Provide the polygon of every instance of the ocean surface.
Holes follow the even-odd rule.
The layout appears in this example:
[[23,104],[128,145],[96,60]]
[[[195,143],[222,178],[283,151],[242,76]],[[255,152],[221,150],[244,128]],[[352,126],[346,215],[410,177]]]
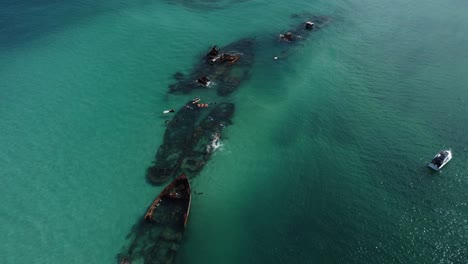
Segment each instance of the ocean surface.
[[[271,0],[229,0],[93,1],[8,0],[0,2],[0,170],[1,180],[0,238],[2,263],[116,263],[119,250],[129,242],[125,237],[163,187],[150,186],[145,179],[145,173],[162,141],[165,129],[163,109],[177,109],[196,94],[167,94],[176,71],[188,73],[200,57],[213,45],[223,46],[244,37],[254,37],[257,42],[251,76],[226,100],[237,105],[233,124],[224,130],[222,144],[200,174],[191,181],[194,190],[203,194],[193,196],[190,219],[175,263],[468,263],[468,26],[468,2],[464,0],[398,0],[394,1],[372,0]],[[326,15],[330,20],[326,27],[279,55],[278,35],[303,22],[296,14]],[[425,166],[438,151],[445,148],[452,148],[455,157],[441,172],[432,172]]]

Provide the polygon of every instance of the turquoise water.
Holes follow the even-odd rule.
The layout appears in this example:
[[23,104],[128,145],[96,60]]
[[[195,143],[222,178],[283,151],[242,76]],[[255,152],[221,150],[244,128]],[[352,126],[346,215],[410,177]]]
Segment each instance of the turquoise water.
[[[117,2],[7,2],[0,4],[0,47],[0,163],[2,206],[0,211],[1,255],[7,263],[116,263],[116,253],[127,243],[125,237],[161,189],[147,184],[144,177],[165,132],[163,110],[182,105],[194,95],[167,95],[167,88],[175,71],[189,72],[199,56],[213,44],[224,45],[243,37],[256,37],[258,43],[251,78],[226,100],[236,103],[235,123],[226,129],[223,144],[199,176],[192,181],[193,189],[204,194],[193,197],[190,219],[183,244],[178,253],[176,263],[468,263],[468,110],[467,105],[468,31],[465,25],[468,4],[464,1],[348,1],[172,1]],[[326,28],[289,50],[286,58],[274,61],[279,49],[275,37],[300,22],[292,14],[303,12],[325,15],[332,19]],[[453,148],[454,158],[440,173],[433,173],[424,166],[441,148]]]

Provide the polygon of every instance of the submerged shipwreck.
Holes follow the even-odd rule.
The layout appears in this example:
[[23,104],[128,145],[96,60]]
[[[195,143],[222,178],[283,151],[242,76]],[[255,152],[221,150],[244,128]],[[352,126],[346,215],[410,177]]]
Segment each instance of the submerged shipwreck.
[[169,264],[173,262],[177,251],[181,244],[183,235],[190,211],[191,199],[191,190],[189,181],[185,174],[181,174],[162,191],[150,206],[143,219],[141,219],[128,236],[131,240],[130,245],[118,254],[118,263],[123,264],[137,263],[152,264],[158,264],[160,263]]
[[178,82],[169,86],[169,93],[190,93],[193,89],[215,88],[218,95],[223,96],[231,94],[240,84],[243,80],[249,77],[250,68],[253,63],[255,40],[251,38],[245,38],[232,43],[222,48],[216,46],[212,47],[208,54],[205,55],[195,67],[191,73],[186,76],[179,72],[173,75]]
[[[329,18],[325,16],[312,16],[301,23],[293,29],[279,35],[280,39],[287,43],[290,42],[294,42],[308,37],[312,32],[317,31],[321,29],[328,24]],[[298,17],[301,15],[297,15]]]
[[[175,113],[172,119],[166,122],[167,126],[162,143],[158,150],[153,163],[147,170],[146,177],[150,183],[158,185],[165,183],[170,179],[174,179],[158,196],[153,202],[142,219],[135,225],[127,238],[131,241],[128,247],[122,250],[118,255],[118,264],[141,263],[149,264],[158,263],[171,264],[181,244],[190,210],[191,194],[189,179],[195,177],[203,168],[211,157],[212,153],[219,147],[224,127],[231,125],[235,107],[233,103],[224,102],[218,103],[202,103],[199,97],[187,103],[177,111],[170,109],[166,113]],[[211,89],[218,95],[224,98],[236,90],[243,80],[249,77],[250,68],[253,63],[255,40],[250,38],[245,38],[221,48],[213,46],[188,75],[178,72],[173,76],[178,82],[169,86],[169,93],[190,93],[196,89]],[[322,16],[313,16],[307,15],[308,19],[292,30],[280,35],[281,43],[293,43],[308,36],[313,32],[321,29],[328,23],[329,18]]]
[[[153,165],[148,168],[146,177],[151,184],[162,184],[179,173],[186,172],[191,177],[197,174],[207,162],[212,152],[219,144],[222,128],[231,124],[231,120],[235,106],[231,103],[207,104],[199,103],[200,99],[188,103],[177,112],[173,119],[169,121],[169,125],[164,135],[163,143],[159,148]],[[237,89],[243,80],[249,77],[250,68],[253,62],[255,40],[251,38],[243,38],[222,48],[213,46],[200,62],[188,76],[179,72],[173,75],[178,82],[169,86],[169,93],[189,93],[196,89],[210,89],[214,87],[218,96],[227,96]],[[209,109],[208,114],[205,108]]]
[[275,38],[274,44],[279,50],[276,51],[277,55],[273,57],[275,60],[279,59],[283,59],[289,56],[293,51],[298,49],[291,49],[291,47],[297,46],[301,43],[306,43],[303,41],[312,36],[314,32],[316,32],[322,29],[330,22],[330,18],[326,16],[312,15],[308,13],[301,14],[296,14],[292,16],[295,20],[300,19],[302,21],[292,28],[287,31],[280,34],[278,38]]
[[154,164],[147,169],[147,178],[150,183],[155,184],[161,184],[165,182],[169,179],[183,172],[190,177],[194,177],[203,167],[209,159],[212,153],[219,145],[222,129],[232,123],[231,119],[234,113],[234,104],[230,103],[218,103],[208,107],[199,107],[191,102],[189,102],[177,112],[166,130],[162,144],[159,148],[155,158]]

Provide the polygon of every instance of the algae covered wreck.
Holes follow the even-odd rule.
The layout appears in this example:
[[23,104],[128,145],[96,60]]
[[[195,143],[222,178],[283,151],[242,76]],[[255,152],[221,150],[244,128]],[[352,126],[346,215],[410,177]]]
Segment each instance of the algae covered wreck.
[[[162,143],[157,150],[153,164],[147,169],[146,178],[151,184],[160,185],[179,175],[156,199],[151,205],[144,218],[138,221],[128,236],[130,243],[128,247],[124,248],[118,256],[119,264],[138,263],[172,263],[181,244],[190,207],[190,187],[180,189],[176,188],[174,192],[170,191],[181,182],[182,176],[188,187],[188,181],[200,173],[220,144],[225,132],[224,128],[232,124],[232,120],[235,110],[235,105],[229,97],[245,80],[249,78],[254,59],[254,52],[256,40],[252,38],[243,38],[221,48],[214,46],[207,51],[206,55],[201,56],[191,72],[186,74],[179,72],[173,75],[177,82],[170,85],[168,92],[172,94],[190,94],[205,89],[204,95],[218,99],[217,102],[202,102],[199,97],[187,102],[176,111],[171,109],[174,114],[173,118],[168,120]],[[308,16],[302,22],[282,35],[274,44],[270,37],[263,40],[267,45],[283,49],[287,49],[302,40],[310,36],[312,32],[320,30],[329,22],[329,18],[324,16]],[[179,196],[181,190],[189,192],[181,196],[181,200],[170,200]],[[302,18],[302,14],[295,18]]]
[[147,180],[153,184],[161,184],[165,182],[169,179],[183,172],[192,177],[199,173],[210,157],[213,151],[212,147],[217,145],[221,137],[223,128],[232,124],[232,118],[235,108],[233,103],[218,103],[209,108],[202,108],[195,106],[190,102],[178,111],[172,120],[165,132],[163,142],[159,148],[155,158],[154,164],[147,169]]
[[127,237],[131,242],[128,247],[122,249],[117,257],[120,264],[139,263],[163,263],[167,264],[172,263],[179,248],[182,242],[183,235],[190,211],[191,199],[191,190],[189,181],[185,174],[181,174],[160,193],[151,205],[144,216],[133,228]]
[[[174,75],[179,82],[169,85],[169,93],[190,93],[197,89],[215,89],[218,95],[223,96],[229,95],[239,86],[241,82],[248,78],[250,74],[250,69],[252,65],[254,57],[254,53],[255,39],[251,38],[244,38],[227,45],[219,49],[215,45],[207,55],[201,57],[191,72],[187,76],[179,72]],[[201,78],[206,78],[212,82],[208,86],[203,82],[197,81]]]
[[[190,178],[198,174],[209,159],[215,147],[214,141],[219,143],[223,133],[222,129],[231,124],[235,108],[233,103],[225,102],[215,103],[217,102],[201,103],[200,98],[196,98],[179,109],[171,120],[164,134],[163,142],[156,153],[154,163],[148,168],[146,176],[148,181],[153,184],[161,184],[180,173],[185,172]],[[169,93],[191,93],[199,89],[210,89],[215,97],[223,98],[235,91],[250,75],[250,69],[253,63],[255,39],[249,38],[243,38],[221,48],[214,46],[205,55],[200,58],[199,62],[187,76],[181,73],[174,74],[178,82],[169,86]]]

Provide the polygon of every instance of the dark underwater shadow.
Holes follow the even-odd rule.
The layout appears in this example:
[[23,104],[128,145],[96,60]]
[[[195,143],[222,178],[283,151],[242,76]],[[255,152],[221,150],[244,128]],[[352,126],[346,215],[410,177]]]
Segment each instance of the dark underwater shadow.
[[146,0],[128,1],[114,1],[110,0],[100,1],[92,1],[86,0],[78,2],[70,1],[51,1],[47,0],[29,1],[22,0],[16,1],[8,0],[0,4],[0,47],[6,48],[13,47],[22,43],[31,41],[39,37],[55,32],[72,24],[78,23],[103,13],[117,11],[126,8],[151,4],[151,2]]
[[223,9],[228,8],[233,5],[249,1],[247,0],[166,0],[169,4],[173,4],[180,5],[189,9],[201,10],[206,11]]

